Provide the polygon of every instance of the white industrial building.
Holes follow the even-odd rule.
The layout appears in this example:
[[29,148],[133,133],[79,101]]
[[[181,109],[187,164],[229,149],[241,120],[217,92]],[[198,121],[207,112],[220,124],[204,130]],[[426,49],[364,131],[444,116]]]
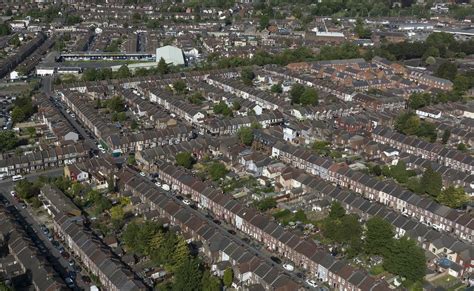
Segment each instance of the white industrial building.
[[156,49],[156,59],[157,63],[162,57],[166,62],[166,63],[174,65],[185,65],[185,59],[183,51],[179,48],[172,46],[171,47],[170,45],[159,48]]

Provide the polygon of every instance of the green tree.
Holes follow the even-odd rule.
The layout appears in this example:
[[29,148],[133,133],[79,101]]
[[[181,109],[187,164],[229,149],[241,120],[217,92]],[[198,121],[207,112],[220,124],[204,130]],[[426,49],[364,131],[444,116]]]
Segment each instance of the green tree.
[[231,287],[234,277],[233,269],[230,267],[228,267],[224,272],[223,278],[223,282],[226,287],[229,288]]
[[188,169],[191,169],[194,162],[194,159],[190,152],[179,152],[175,157],[177,165],[181,166]]
[[336,201],[332,203],[331,206],[328,218],[332,220],[340,219],[345,216],[346,212],[345,210],[339,202]]
[[10,130],[5,130],[7,131],[0,131],[0,152],[3,152],[12,150],[18,145],[19,141],[14,132]]
[[467,146],[463,143],[459,143],[457,146],[457,150],[462,151],[463,151],[463,152],[467,150]]
[[131,154],[127,157],[127,165],[134,165],[136,164],[136,160],[135,155]]
[[123,207],[120,205],[115,205],[117,206],[113,206],[110,210],[110,213],[112,220],[117,221],[122,221],[124,218],[125,213],[124,212]]
[[15,187],[14,187],[17,194],[21,199],[28,200],[38,195],[40,191],[40,185],[32,183],[27,180],[21,180],[16,183]]
[[10,34],[11,32],[9,25],[6,23],[1,23],[0,26],[0,36],[5,36]]
[[391,224],[385,220],[377,216],[374,216],[369,219],[366,224],[365,243],[365,249],[368,254],[380,255],[385,256],[390,250],[390,246],[394,237],[394,233],[393,228]]
[[430,105],[431,101],[431,97],[429,94],[425,93],[414,93],[410,95],[408,102],[408,107],[414,110]]
[[302,85],[298,83],[295,83],[291,88],[289,92],[291,99],[291,103],[294,104],[299,104],[300,102],[300,98],[304,92],[305,91],[305,87]]
[[415,135],[417,132],[420,126],[421,121],[420,120],[418,116],[412,112],[405,112],[407,113],[403,113],[398,117],[397,118],[395,122],[395,129],[400,132],[407,135]]
[[254,77],[255,79],[255,73],[249,68],[244,68],[241,72],[241,78],[244,84],[248,86],[252,86]]
[[270,20],[269,16],[265,15],[262,15],[259,20],[259,29],[262,30],[266,29],[269,25],[270,24]]
[[400,183],[406,183],[408,180],[408,173],[407,171],[405,162],[401,160],[399,160],[397,164],[398,165],[391,166],[390,169],[391,176]]
[[274,93],[280,94],[284,92],[283,91],[282,84],[280,83],[276,84],[273,84],[271,87],[271,92]]
[[429,65],[434,65],[436,63],[436,59],[432,56],[428,56],[425,61],[426,64]]
[[388,271],[406,278],[412,282],[416,282],[422,280],[426,272],[426,260],[424,252],[421,248],[417,246],[415,242],[404,237],[398,240],[394,240],[390,246],[390,252],[384,257],[383,268]]
[[248,146],[252,145],[254,138],[253,130],[251,128],[247,127],[242,127],[238,130],[237,135],[241,143]]
[[153,222],[147,221],[143,223],[138,223],[134,221],[127,225],[122,235],[122,239],[126,247],[133,252],[139,254],[143,254],[148,255],[150,250],[151,241],[159,231],[162,231],[162,227],[158,224]]
[[220,291],[222,287],[222,285],[221,280],[217,277],[212,275],[209,271],[210,270],[205,270],[202,276],[201,287],[202,285],[202,291]]
[[114,112],[121,112],[125,110],[125,104],[123,98],[122,98],[119,96],[115,96],[108,100],[107,101],[107,108]]
[[174,266],[178,268],[188,260],[190,255],[189,249],[188,245],[185,240],[182,236],[178,236],[173,255]]
[[189,258],[182,263],[177,269],[175,273],[175,278],[172,290],[181,291],[187,290],[192,291],[201,291],[201,285],[202,273],[200,269],[200,263],[197,259],[193,258]]
[[117,77],[120,78],[128,78],[132,75],[127,65],[122,65],[117,72]]
[[117,190],[116,187],[115,179],[113,175],[110,175],[107,181],[108,192],[111,193],[116,191]]
[[444,130],[442,137],[442,142],[443,144],[447,144],[447,142],[448,142],[451,135],[451,131],[449,129],[445,129],[447,130]]
[[26,117],[26,115],[24,111],[21,107],[14,107],[12,111],[11,117],[13,122],[16,123],[20,122],[25,121]]
[[441,175],[437,172],[434,172],[432,168],[429,165],[425,170],[421,178],[420,183],[424,188],[426,193],[434,197],[436,197],[440,194],[442,186],[442,179]]
[[161,57],[159,61],[157,66],[157,70],[160,75],[163,75],[169,73],[170,69],[168,65],[164,59],[164,58]]
[[228,117],[232,117],[233,116],[233,112],[232,111],[227,105],[225,102],[221,101],[213,107],[213,112],[216,114],[221,114]]
[[354,30],[357,36],[360,38],[366,39],[370,38],[371,34],[371,31],[368,29],[366,29],[361,18],[357,18],[355,28]]
[[186,83],[182,80],[178,80],[174,82],[173,85],[174,90],[179,94],[183,94],[187,88],[187,87]]
[[315,89],[311,88],[306,88],[301,96],[300,95],[299,102],[300,104],[305,106],[308,105],[317,105],[318,103],[318,95]]
[[237,111],[241,109],[241,106],[239,102],[237,101],[233,101],[232,108],[234,111]]
[[213,162],[208,168],[208,173],[212,180],[217,181],[225,177],[225,176],[228,172],[228,171],[225,166],[225,165],[219,162]]
[[442,204],[452,208],[459,208],[469,201],[469,197],[466,194],[463,188],[459,187],[449,186],[440,193],[437,198],[437,201]]
[[330,147],[330,143],[326,141],[315,141],[312,146],[312,149],[319,155],[323,156],[327,156],[329,155],[331,150]]
[[193,104],[199,105],[203,104],[202,103],[205,99],[202,94],[203,93],[199,92],[200,91],[196,92],[192,95],[188,97],[188,101]]
[[266,211],[270,209],[275,208],[277,205],[277,201],[272,197],[267,197],[269,198],[265,198],[259,201],[255,204],[257,208],[261,211]]
[[447,79],[453,81],[454,81],[457,74],[457,65],[454,63],[447,61],[440,65],[437,71],[436,70],[436,75],[441,78]]

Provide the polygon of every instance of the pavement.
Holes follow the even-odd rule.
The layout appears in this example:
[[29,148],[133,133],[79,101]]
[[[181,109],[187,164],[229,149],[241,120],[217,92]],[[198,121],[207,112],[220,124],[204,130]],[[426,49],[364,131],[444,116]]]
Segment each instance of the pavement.
[[[41,228],[42,223],[32,209],[28,206],[25,208],[21,207],[20,203],[10,195],[10,191],[13,190],[14,184],[12,181],[2,181],[1,190],[0,194],[10,203],[8,209],[12,211],[16,218],[25,229],[34,243],[60,275],[64,279],[69,276],[68,272],[73,270],[68,261],[61,255],[59,251],[52,243],[44,233]],[[77,287],[73,290],[87,290],[89,286],[84,284],[78,274],[78,280],[76,280]],[[49,171],[48,175],[56,175],[60,169],[57,169]],[[39,177],[39,173],[38,175],[29,175],[27,180],[33,180]]]
[[[185,204],[170,192],[165,191],[166,195],[180,205],[188,209],[188,211],[208,221],[209,225],[213,226],[214,228],[219,229],[224,236],[238,244],[245,247],[249,251],[262,259],[282,273],[285,274],[303,286],[307,286],[308,290],[312,288],[304,282],[304,279],[297,277],[296,272],[290,272],[286,270],[279,264],[270,259],[271,253],[259,249],[254,247],[255,241],[250,238],[250,244],[242,240],[242,238],[238,236],[243,234],[239,233],[235,235],[228,232],[229,229],[235,230],[235,227],[217,224],[204,213]],[[73,118],[66,111],[61,104],[57,102],[52,102],[84,139],[85,141],[89,143],[96,149],[95,141],[93,137],[89,136],[83,127]],[[43,85],[44,91],[49,97],[53,97],[51,90],[51,80],[48,81],[46,78],[43,78]],[[33,177],[26,177],[29,179],[34,179],[34,175]],[[37,176],[41,175],[40,172]],[[246,237],[248,236],[244,235],[242,236]],[[62,175],[62,168],[61,173]]]
[[88,134],[85,128],[74,118],[68,113],[59,100],[53,98],[54,96],[52,90],[52,77],[48,76],[42,77],[42,84],[41,89],[51,101],[55,107],[59,110],[64,117],[79,134],[84,141],[90,146],[94,149],[98,149],[96,147],[94,138]]
[[[238,231],[232,226],[226,226],[225,224],[218,224],[214,222],[212,218],[210,218],[204,213],[198,210],[193,208],[189,205],[184,204],[184,202],[179,199],[169,191],[163,191],[167,196],[176,202],[176,203],[185,208],[191,213],[203,219],[208,221],[209,225],[213,226],[216,229],[220,230],[222,235],[226,237],[237,244],[242,246],[255,255],[265,261],[280,272],[285,274],[289,277],[296,282],[309,289],[313,289],[303,281],[305,279],[299,278],[296,274],[296,268],[294,272],[290,272],[283,268],[281,264],[278,264],[271,259],[271,254],[257,248],[252,245],[253,239],[250,239],[250,243],[244,242],[240,236],[236,234],[242,234]],[[237,232],[235,235],[228,232],[229,228]],[[283,262],[286,260],[282,260]]]

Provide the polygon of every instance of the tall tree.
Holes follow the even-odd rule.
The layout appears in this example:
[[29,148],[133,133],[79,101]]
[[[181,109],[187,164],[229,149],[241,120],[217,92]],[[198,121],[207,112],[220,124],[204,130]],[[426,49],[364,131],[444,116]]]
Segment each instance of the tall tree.
[[210,270],[205,270],[202,276],[202,280],[201,283],[202,287],[202,291],[221,291],[222,285],[221,280],[217,277],[212,275],[209,271]]
[[177,241],[173,255],[173,258],[176,266],[178,267],[185,263],[186,260],[188,260],[190,254],[188,245],[185,240],[182,236],[177,236]]
[[469,201],[469,198],[466,194],[463,188],[459,187],[449,186],[440,193],[437,198],[437,201],[442,204],[452,208],[458,208],[462,206]]
[[442,139],[442,143],[445,144],[448,142],[451,135],[451,131],[448,129],[447,129],[443,132]]
[[417,246],[415,242],[404,237],[398,240],[394,240],[390,247],[390,251],[386,257],[385,256],[383,266],[388,271],[406,278],[412,282],[416,282],[422,280],[426,272],[426,260],[424,252],[421,248]]
[[457,74],[457,65],[454,63],[448,61],[440,65],[436,73],[436,74],[438,77],[454,81]]
[[424,188],[426,193],[434,197],[436,197],[440,194],[442,186],[442,179],[441,175],[437,172],[434,172],[430,165],[428,166],[423,174],[421,180],[420,179],[421,186],[422,184]]
[[234,277],[233,269],[230,267],[228,267],[224,272],[223,279],[224,285],[228,288],[230,288],[232,284]]
[[301,95],[303,94],[305,90],[304,86],[298,83],[297,83],[293,85],[292,86],[289,92],[291,98],[291,102],[294,104],[299,104]]
[[374,216],[369,219],[366,224],[365,242],[365,246],[366,252],[370,254],[381,255],[386,255],[390,249],[391,244],[394,236],[393,228],[391,224],[385,220],[377,216]]
[[247,127],[241,127],[237,133],[237,134],[242,144],[249,146],[252,144],[254,137],[254,135],[252,129]]
[[241,78],[245,85],[250,86],[252,85],[252,82],[255,77],[255,73],[250,68],[246,68],[241,71]]
[[164,58],[161,57],[158,63],[157,68],[158,73],[162,75],[169,73],[170,70],[168,65],[164,59]]
[[191,169],[193,164],[194,160],[190,152],[181,152],[176,155],[176,164],[188,169]]
[[117,77],[120,78],[129,78],[131,75],[131,73],[127,65],[122,65],[117,72]]
[[200,262],[196,259],[192,258],[188,258],[178,267],[175,273],[174,283],[173,286],[173,290],[180,291],[197,291],[201,290],[201,285],[202,273],[200,269]]
[[339,202],[336,201],[332,203],[329,214],[329,218],[333,220],[342,218],[345,214],[346,212]]

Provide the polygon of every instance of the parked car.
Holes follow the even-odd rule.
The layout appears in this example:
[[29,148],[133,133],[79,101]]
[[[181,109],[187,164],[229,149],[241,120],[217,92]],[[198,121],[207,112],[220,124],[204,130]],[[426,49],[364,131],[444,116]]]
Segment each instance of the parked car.
[[281,264],[282,260],[277,257],[273,256],[269,257],[271,258],[271,260],[278,264]]
[[286,270],[291,272],[294,271],[294,266],[292,264],[286,263],[284,265],[283,263],[283,268]]
[[74,260],[69,260],[69,264],[70,266],[74,266],[75,264]]
[[187,205],[191,205],[192,202],[190,200],[186,199],[185,200],[184,198],[183,203]]
[[314,288],[318,287],[317,286],[317,282],[316,281],[311,279],[307,279],[305,282],[310,286]]
[[66,283],[69,288],[74,288],[75,286],[75,284],[72,278],[69,277],[68,276],[65,280]]

